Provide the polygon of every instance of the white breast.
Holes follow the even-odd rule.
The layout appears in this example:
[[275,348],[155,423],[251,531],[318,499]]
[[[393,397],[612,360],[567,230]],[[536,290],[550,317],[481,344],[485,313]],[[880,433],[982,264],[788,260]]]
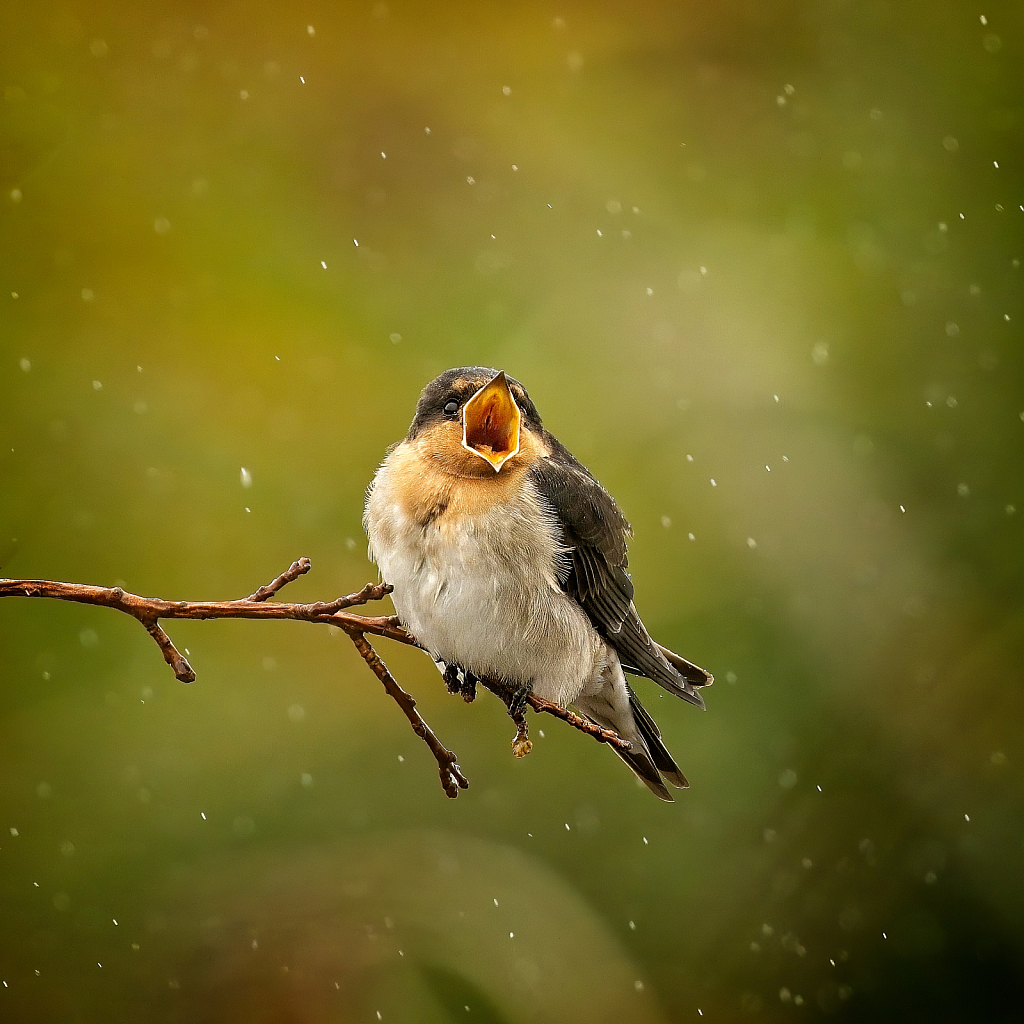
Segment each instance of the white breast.
[[535,694],[565,704],[602,673],[605,646],[580,607],[561,591],[556,573],[562,554],[553,517],[527,477],[513,500],[475,514],[448,511],[424,527],[399,505],[385,462],[372,483],[364,521],[370,541],[370,554],[380,568],[383,579],[394,586],[393,601],[402,623],[435,658],[451,662],[482,677],[496,677],[518,683],[532,682]]

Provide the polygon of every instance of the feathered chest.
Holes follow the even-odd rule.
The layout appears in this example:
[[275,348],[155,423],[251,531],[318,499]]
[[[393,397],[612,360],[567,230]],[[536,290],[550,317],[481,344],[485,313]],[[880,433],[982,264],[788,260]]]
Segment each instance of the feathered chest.
[[394,586],[393,600],[403,624],[433,653],[469,666],[524,643],[534,631],[534,621],[546,606],[564,602],[559,582],[566,561],[556,518],[526,472],[486,478],[465,479],[442,473],[400,445],[379,469],[369,492],[364,520],[373,557],[385,579]]

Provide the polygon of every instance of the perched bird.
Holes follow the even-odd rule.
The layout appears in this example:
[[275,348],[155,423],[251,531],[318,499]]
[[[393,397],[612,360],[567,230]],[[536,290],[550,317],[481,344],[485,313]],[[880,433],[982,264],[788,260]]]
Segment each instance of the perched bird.
[[633,586],[626,569],[629,525],[610,495],[544,426],[523,385],[503,373],[479,366],[449,370],[425,386],[407,436],[390,450],[369,487],[364,519],[371,555],[393,590],[392,598],[401,623],[445,672],[501,682],[521,705],[528,693],[568,707],[631,743],[631,750],[615,750],[657,797],[673,800],[662,777],[681,789],[689,785],[661,740],[659,729],[626,681],[624,672],[649,677],[671,693],[704,708],[698,688],[711,683],[713,676],[651,640],[633,605]]

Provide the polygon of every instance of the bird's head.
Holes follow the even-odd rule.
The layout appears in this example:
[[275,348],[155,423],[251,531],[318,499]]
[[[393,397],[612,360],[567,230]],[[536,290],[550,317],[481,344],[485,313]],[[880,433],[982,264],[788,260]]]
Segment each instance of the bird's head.
[[540,418],[523,385],[501,371],[480,367],[463,367],[450,370],[433,380],[423,391],[406,440],[415,442],[424,454],[441,462],[449,471],[461,476],[492,476],[532,456],[542,431]]

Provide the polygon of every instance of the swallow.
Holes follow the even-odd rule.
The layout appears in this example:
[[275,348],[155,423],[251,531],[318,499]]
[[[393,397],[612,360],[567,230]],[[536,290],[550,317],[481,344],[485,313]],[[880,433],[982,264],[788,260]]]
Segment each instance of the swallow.
[[703,709],[700,688],[714,681],[709,673],[653,641],[637,613],[627,563],[628,522],[608,492],[542,424],[541,417],[522,384],[498,370],[464,366],[441,374],[424,388],[406,437],[390,449],[368,489],[364,520],[372,558],[393,590],[392,600],[401,623],[447,675],[500,682],[521,701],[530,693],[573,710],[630,742],[630,750],[613,749],[658,798],[673,800],[664,782],[687,789],[687,781],[663,743],[659,728],[626,680],[625,672],[651,679],[667,691]]

